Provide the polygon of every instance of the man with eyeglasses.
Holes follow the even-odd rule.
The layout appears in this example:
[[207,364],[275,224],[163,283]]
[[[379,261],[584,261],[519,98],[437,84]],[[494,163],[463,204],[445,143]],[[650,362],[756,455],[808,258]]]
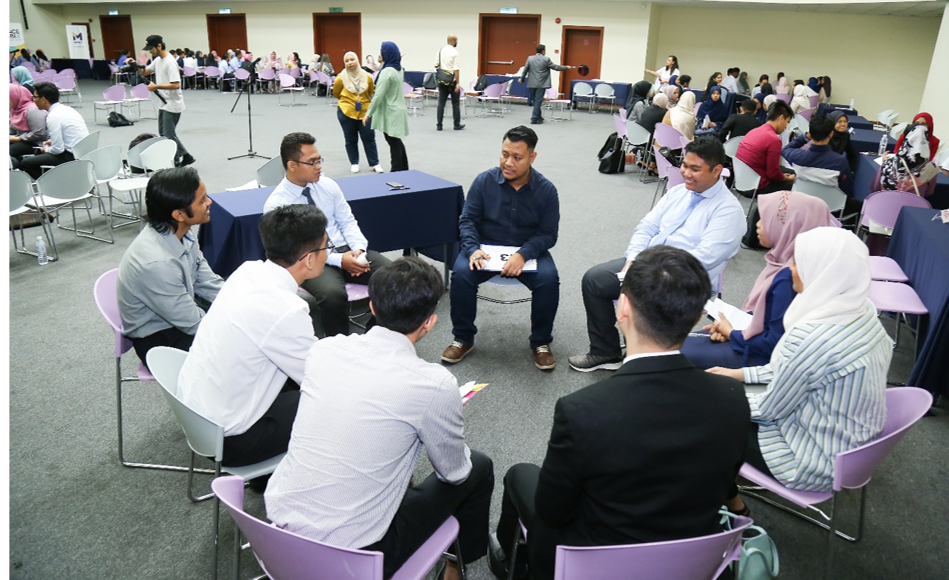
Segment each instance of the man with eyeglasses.
[[265,214],[260,220],[259,229],[267,260],[245,262],[227,279],[201,323],[179,377],[178,395],[186,405],[224,428],[223,464],[230,466],[250,465],[286,452],[298,406],[306,356],[316,341],[306,302],[296,294],[298,286],[322,273],[329,247],[326,233],[327,219],[318,208],[306,205],[290,205]]
[[34,102],[39,110],[47,111],[46,124],[50,139],[37,148],[35,156],[18,159],[14,158],[13,167],[24,171],[34,179],[38,179],[42,173],[42,166],[57,166],[74,160],[73,147],[90,133],[81,115],[72,108],[59,102],[60,92],[54,84],[45,82],[35,84]]
[[275,188],[264,205],[264,213],[291,204],[315,205],[323,212],[327,220],[327,233],[330,245],[323,274],[302,284],[303,289],[313,296],[324,336],[349,335],[348,300],[345,283],[368,284],[373,270],[391,262],[376,251],[368,251],[368,241],[360,230],[342,191],[334,180],[321,175],[323,159],[315,145],[315,138],[308,133],[296,132],[285,135],[280,146],[281,159],[286,171],[285,177]]

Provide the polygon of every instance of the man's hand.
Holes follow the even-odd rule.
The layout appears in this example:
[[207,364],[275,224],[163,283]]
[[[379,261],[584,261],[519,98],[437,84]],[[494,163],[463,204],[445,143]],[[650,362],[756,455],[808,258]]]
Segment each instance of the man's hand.
[[364,264],[357,261],[357,259],[363,252],[362,250],[346,252],[342,256],[342,268],[355,276],[358,276],[370,270],[370,264]]
[[469,270],[482,270],[484,266],[484,261],[490,260],[490,256],[480,249],[473,252],[469,259]]
[[[733,326],[727,319],[724,314],[720,312],[719,315],[720,319],[712,324],[711,334],[713,335],[712,341],[713,340],[720,342],[725,342],[730,339],[730,335],[733,330]],[[714,335],[719,335],[717,339]]]
[[461,92],[460,85],[456,80],[456,85],[454,91],[455,92],[459,93]]
[[789,174],[785,173],[784,176],[784,181],[793,181],[797,178],[795,174]]
[[[628,270],[633,263],[633,260],[628,260],[622,269],[619,274],[621,278],[625,278],[625,276]],[[622,284],[622,279],[621,282]]]
[[9,141],[11,143],[19,142],[20,141],[19,137],[14,136],[10,136]]
[[501,277],[518,277],[522,272],[525,261],[523,257],[520,253],[514,253],[505,264],[501,271]]
[[739,381],[744,381],[744,378],[742,369],[730,369],[722,367],[713,367],[706,370],[706,372],[713,374],[729,377],[735,379]]
[[147,87],[147,89],[151,92],[155,92],[158,88],[158,87],[154,82],[150,82]]

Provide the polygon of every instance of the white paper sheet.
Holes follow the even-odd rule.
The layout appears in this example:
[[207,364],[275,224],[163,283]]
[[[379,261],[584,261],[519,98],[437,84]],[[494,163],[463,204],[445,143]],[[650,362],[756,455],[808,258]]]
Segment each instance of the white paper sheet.
[[716,320],[720,320],[720,313],[723,313],[735,330],[743,331],[749,326],[753,316],[717,298],[713,300],[709,300],[705,306],[705,311]]
[[[480,247],[491,258],[483,264],[483,269],[487,271],[496,271],[500,272],[509,258],[520,249],[519,247],[490,245],[485,244]],[[522,272],[537,272],[537,263],[536,259],[525,261]]]

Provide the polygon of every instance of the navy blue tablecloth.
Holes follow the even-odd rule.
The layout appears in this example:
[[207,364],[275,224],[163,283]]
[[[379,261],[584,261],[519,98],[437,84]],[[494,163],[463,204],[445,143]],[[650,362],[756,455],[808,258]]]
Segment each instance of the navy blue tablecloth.
[[949,397],[949,302],[949,240],[949,225],[931,218],[938,212],[927,209],[904,207],[899,214],[889,246],[887,255],[897,261],[908,277],[912,286],[929,311],[929,315],[922,318],[916,364],[908,383]]
[[847,115],[849,126],[855,129],[859,129],[872,130],[873,126],[872,122],[865,118],[856,114]]
[[[875,161],[876,155],[860,155],[857,168],[854,177],[854,198],[861,201],[865,199],[869,194],[874,192],[871,185],[880,167]],[[940,173],[937,178],[937,183],[934,193],[926,198],[934,208],[945,209],[949,208],[949,176]]]
[[61,59],[55,58],[51,60],[51,68],[58,72],[71,67],[75,72],[78,79],[109,80],[111,73],[107,60],[94,60],[91,66],[88,59]]
[[[882,131],[877,131],[870,129],[863,129],[855,128],[851,135],[851,141],[858,153],[878,153],[881,138],[886,134]],[[895,140],[887,135],[887,150],[892,152],[895,144]]]
[[430,71],[412,71],[404,70],[404,81],[415,88],[419,88],[423,87],[424,77],[428,72],[434,72],[434,69]]
[[844,112],[849,117],[858,115],[858,111],[852,108],[848,105],[844,105],[827,103],[820,103],[816,111],[817,115],[827,115],[835,110],[839,110]]
[[[444,245],[449,244],[449,267],[457,254],[458,221],[464,202],[463,188],[459,185],[418,171],[401,172],[350,177],[337,180],[371,249],[382,252],[399,249],[414,248],[434,259],[444,261]],[[257,227],[265,202],[274,187],[210,194],[212,201],[210,223],[201,226],[198,237],[201,248],[212,269],[221,276],[228,276],[245,261],[264,259],[264,252]],[[410,187],[406,190],[390,191],[387,181],[397,182]]]
[[498,75],[485,75],[489,86],[495,84],[504,83],[508,83],[508,94],[516,97],[527,98],[529,97],[529,90],[526,82],[518,82],[520,77],[516,76]]
[[[614,82],[609,84],[614,88],[615,99],[614,103],[620,108],[624,107],[632,88],[632,84],[628,82]],[[579,82],[584,82],[590,85],[595,90],[596,86],[603,83],[603,81],[583,80],[573,80],[570,84],[568,99],[572,101],[573,99],[575,85]]]

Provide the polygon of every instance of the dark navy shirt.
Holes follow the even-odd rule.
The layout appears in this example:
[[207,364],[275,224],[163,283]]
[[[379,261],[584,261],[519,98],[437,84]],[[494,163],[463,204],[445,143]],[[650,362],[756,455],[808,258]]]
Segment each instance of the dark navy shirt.
[[556,187],[532,167],[529,182],[516,191],[506,180],[499,166],[482,173],[475,178],[468,192],[462,214],[459,220],[462,253],[468,258],[483,244],[516,246],[525,260],[536,259],[556,244],[559,225],[559,201]]
[[793,279],[789,268],[783,268],[774,276],[766,295],[765,319],[762,332],[750,338],[745,340],[741,331],[735,330],[730,333],[729,341],[733,350],[743,355],[743,366],[758,366],[769,362],[774,348],[785,332],[783,321],[784,315],[796,295],[793,289]]

